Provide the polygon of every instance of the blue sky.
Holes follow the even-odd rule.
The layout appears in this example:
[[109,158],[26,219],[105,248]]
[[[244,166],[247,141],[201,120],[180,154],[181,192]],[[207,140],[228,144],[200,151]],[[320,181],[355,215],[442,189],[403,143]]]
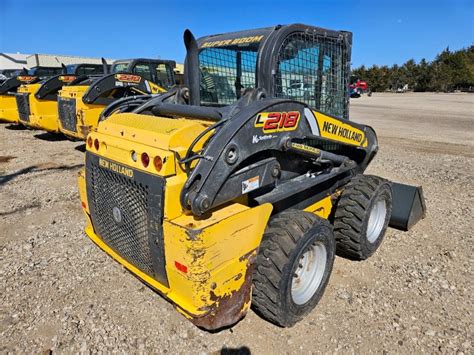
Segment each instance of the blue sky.
[[158,0],[0,0],[0,52],[46,53],[116,58],[143,57],[159,57],[182,62],[185,54],[182,38],[183,31],[189,27],[197,37],[209,34],[298,22],[334,29],[345,29],[353,32],[353,65],[400,64],[411,58],[418,61],[424,57],[431,61],[436,54],[448,46],[453,50],[471,45],[474,40],[474,0],[411,0],[332,1],[290,0],[282,1],[252,0],[224,1]]

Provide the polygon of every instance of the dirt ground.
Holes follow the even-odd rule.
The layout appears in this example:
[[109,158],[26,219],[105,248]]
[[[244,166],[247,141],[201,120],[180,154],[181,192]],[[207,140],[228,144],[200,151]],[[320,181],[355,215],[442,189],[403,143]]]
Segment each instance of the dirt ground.
[[83,232],[84,223],[76,186],[76,175],[83,163],[82,144],[54,138],[39,131],[16,130],[6,124],[0,125],[0,352],[42,353],[47,351],[74,352],[99,351],[179,353],[217,353],[227,349],[237,349],[258,354],[277,353],[365,353],[369,352],[408,353],[418,352],[473,353],[473,234],[474,96],[465,94],[376,94],[351,101],[351,119],[374,126],[379,136],[380,152],[367,172],[401,182],[423,186],[428,210],[427,218],[406,233],[390,229],[379,251],[366,262],[351,262],[338,257],[326,292],[317,308],[306,319],[289,329],[278,328],[251,312],[235,327],[213,334],[198,329],[173,309],[172,305],[144,285],[92,243]]

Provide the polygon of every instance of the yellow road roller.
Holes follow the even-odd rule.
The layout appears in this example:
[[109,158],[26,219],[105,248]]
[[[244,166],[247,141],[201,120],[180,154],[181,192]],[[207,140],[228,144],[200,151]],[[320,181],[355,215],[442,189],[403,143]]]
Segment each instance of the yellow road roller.
[[70,138],[84,140],[89,132],[93,130],[98,124],[100,115],[104,108],[111,103],[119,99],[136,95],[163,93],[175,84],[174,69],[175,61],[139,58],[115,61],[112,65],[111,73],[100,76],[92,76],[88,78],[79,78],[63,88],[59,93],[58,104],[60,131]]
[[303,319],[319,302],[329,281],[336,255],[354,260],[365,260],[381,246],[387,226],[407,230],[425,215],[425,206],[421,188],[393,182],[364,172],[378,151],[377,135],[371,127],[349,120],[348,93],[352,35],[345,31],[337,31],[297,24],[206,36],[196,41],[189,30],[184,35],[187,51],[184,86],[174,88],[164,94],[120,101],[109,106],[96,130],[88,135],[84,169],[79,177],[80,198],[87,221],[86,232],[90,239],[122,265],[172,302],[181,313],[199,327],[211,330],[231,326],[243,317],[251,305],[256,312],[277,326],[288,327]]

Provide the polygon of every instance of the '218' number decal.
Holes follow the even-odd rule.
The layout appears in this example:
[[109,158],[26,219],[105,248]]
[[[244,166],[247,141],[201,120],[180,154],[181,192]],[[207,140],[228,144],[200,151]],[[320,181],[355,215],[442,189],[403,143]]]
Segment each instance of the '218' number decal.
[[261,127],[264,133],[270,133],[284,131],[291,131],[296,129],[298,125],[300,114],[298,111],[292,111],[290,112],[276,112],[260,113],[257,117],[255,123],[255,127]]

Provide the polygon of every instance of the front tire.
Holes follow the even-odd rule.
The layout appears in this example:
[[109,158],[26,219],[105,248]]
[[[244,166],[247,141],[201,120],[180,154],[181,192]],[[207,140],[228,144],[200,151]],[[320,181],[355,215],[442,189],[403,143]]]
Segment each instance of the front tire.
[[316,306],[323,294],[331,273],[335,256],[335,242],[331,226],[329,222],[311,213],[297,210],[288,210],[278,214],[271,219],[264,234],[257,258],[256,267],[254,271],[253,306],[255,311],[264,318],[283,327],[292,326],[306,315]]
[[392,194],[391,185],[389,181],[379,177],[370,175],[358,175],[351,180],[345,187],[337,204],[334,221],[334,230],[337,248],[336,251],[338,256],[344,257],[353,260],[364,260],[371,256],[378,248],[381,244],[383,239],[390,219],[392,208]]

